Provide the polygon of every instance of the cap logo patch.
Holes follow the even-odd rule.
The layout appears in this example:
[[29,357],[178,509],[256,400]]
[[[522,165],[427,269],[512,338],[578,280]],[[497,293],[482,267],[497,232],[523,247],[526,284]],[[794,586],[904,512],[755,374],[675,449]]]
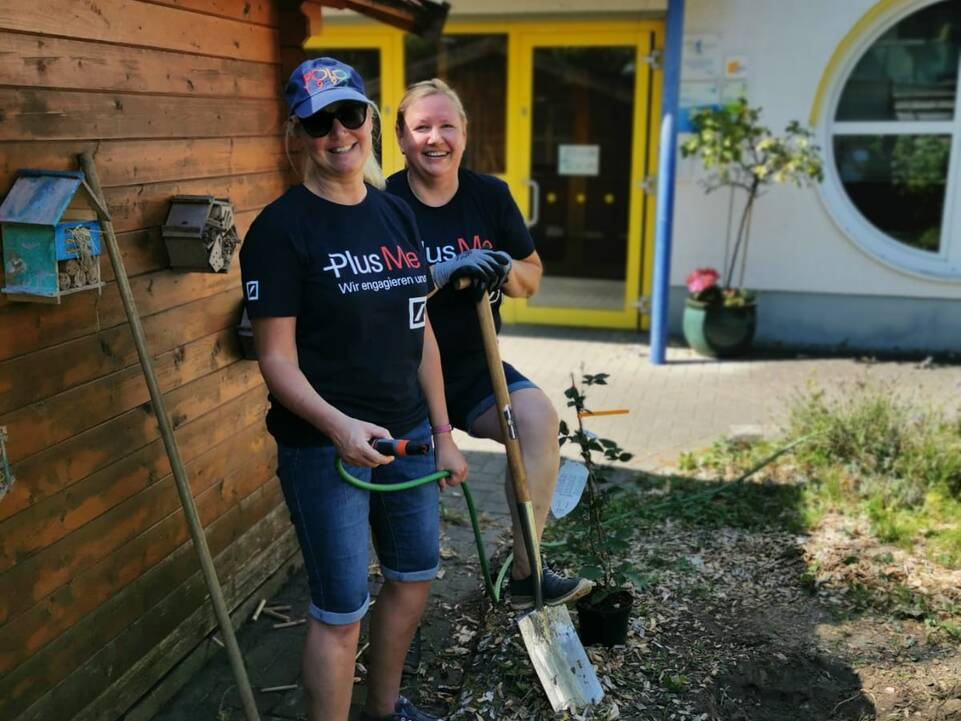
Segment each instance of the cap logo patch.
[[335,86],[346,82],[349,77],[349,72],[340,68],[315,68],[303,73],[303,79],[305,90],[309,93],[312,89],[319,92],[329,86]]

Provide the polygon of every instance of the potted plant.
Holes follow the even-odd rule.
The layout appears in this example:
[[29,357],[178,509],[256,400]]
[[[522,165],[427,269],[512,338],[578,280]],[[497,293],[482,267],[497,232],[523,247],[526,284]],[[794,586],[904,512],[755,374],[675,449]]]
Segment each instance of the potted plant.
[[723,288],[718,285],[719,274],[714,268],[700,268],[691,272],[686,279],[688,295],[682,320],[682,330],[688,345],[701,355],[712,357],[733,357],[741,354],[749,348],[756,328],[756,296],[752,291],[736,288]]
[[[596,582],[591,594],[577,602],[579,634],[584,645],[600,644],[611,646],[625,643],[629,618],[634,602],[632,587],[641,588],[645,583],[632,564],[622,557],[629,548],[633,525],[624,518],[619,519],[610,513],[609,501],[616,489],[602,487],[610,470],[595,461],[594,453],[601,454],[606,462],[626,461],[633,457],[612,440],[598,437],[584,428],[583,417],[587,413],[585,393],[571,375],[571,385],[565,392],[569,406],[575,409],[578,426],[572,431],[564,421],[560,422],[559,441],[561,445],[569,441],[577,445],[587,473],[588,523],[572,529],[567,538],[567,547],[576,548],[584,563],[579,574]],[[606,385],[608,374],[582,375],[583,386]]]
[[[688,344],[701,354],[714,357],[728,357],[742,353],[751,345],[756,325],[756,295],[742,288],[753,213],[757,200],[770,185],[790,183],[802,188],[822,180],[823,173],[819,147],[811,142],[813,133],[796,121],[789,122],[783,134],[778,137],[760,123],[761,108],[750,108],[744,98],[735,103],[717,108],[705,108],[694,113],[691,119],[693,134],[681,144],[682,157],[698,156],[709,176],[702,182],[707,193],[726,187],[745,194],[732,251],[727,259],[722,282],[714,269],[698,269],[688,276],[688,296],[684,312],[683,331]],[[739,277],[735,285],[734,277],[736,270]]]

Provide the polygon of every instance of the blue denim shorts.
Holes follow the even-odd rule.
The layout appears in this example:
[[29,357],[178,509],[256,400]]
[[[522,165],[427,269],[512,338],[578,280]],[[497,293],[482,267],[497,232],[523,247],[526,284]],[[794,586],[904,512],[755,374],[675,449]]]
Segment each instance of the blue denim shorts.
[[[391,581],[408,582],[433,580],[439,568],[439,488],[435,481],[406,491],[377,493],[358,489],[343,480],[334,467],[336,452],[333,446],[292,447],[278,444],[278,475],[302,551],[311,594],[310,615],[320,622],[331,625],[349,624],[362,619],[370,603],[368,588],[368,543],[371,530],[383,577]],[[433,453],[422,456],[397,457],[393,462],[373,469],[346,465],[346,471],[362,480],[378,484],[392,484],[427,475],[436,471]],[[430,439],[430,424],[426,420],[403,437],[424,442]]]
[[[464,373],[449,379],[445,376],[445,392],[451,423],[456,427],[474,436],[473,426],[478,417],[495,405],[495,396],[486,364],[469,373]],[[502,362],[509,393],[526,388],[537,388],[537,386],[509,363]]]

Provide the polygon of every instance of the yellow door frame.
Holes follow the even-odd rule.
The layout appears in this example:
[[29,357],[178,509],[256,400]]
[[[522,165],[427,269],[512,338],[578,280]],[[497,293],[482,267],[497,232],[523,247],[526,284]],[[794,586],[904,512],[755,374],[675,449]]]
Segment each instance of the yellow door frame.
[[642,231],[646,218],[643,182],[648,173],[650,148],[648,126],[651,119],[649,105],[652,73],[644,72],[647,67],[645,58],[651,53],[660,24],[649,22],[625,23],[596,23],[578,22],[576,28],[569,23],[543,24],[519,30],[516,41],[511,44],[512,57],[509,66],[516,79],[512,86],[517,92],[511,99],[511,124],[517,127],[515,136],[519,141],[510,148],[515,155],[513,164],[522,174],[512,176],[520,181],[525,211],[528,203],[526,183],[530,173],[532,124],[533,59],[534,50],[541,47],[575,47],[630,46],[635,48],[635,99],[632,132],[627,245],[623,307],[619,310],[540,307],[531,305],[524,299],[513,299],[509,313],[511,320],[541,324],[632,329],[637,327],[639,310],[636,304],[643,292],[641,273],[641,259],[649,254],[644,246],[650,245],[651,234]]
[[[531,98],[533,78],[532,56],[535,47],[629,45],[636,48],[635,112],[633,132],[624,306],[620,311],[533,307],[526,300],[505,298],[501,313],[505,322],[528,322],[541,324],[634,329],[647,327],[648,315],[640,315],[636,304],[640,296],[650,296],[655,212],[655,193],[644,191],[644,180],[655,173],[658,145],[662,72],[641,72],[653,50],[663,48],[663,21],[637,20],[611,21],[567,20],[546,21],[525,18],[514,21],[484,22],[447,22],[444,34],[500,34],[508,37],[506,131],[506,168],[503,176],[525,217],[530,213],[529,185],[531,145]],[[396,110],[406,87],[403,32],[373,23],[354,24],[325,24],[323,34],[309,37],[303,48],[316,51],[344,49],[379,49],[381,54],[381,104],[384,171],[388,175],[403,168],[403,160],[393,136]]]

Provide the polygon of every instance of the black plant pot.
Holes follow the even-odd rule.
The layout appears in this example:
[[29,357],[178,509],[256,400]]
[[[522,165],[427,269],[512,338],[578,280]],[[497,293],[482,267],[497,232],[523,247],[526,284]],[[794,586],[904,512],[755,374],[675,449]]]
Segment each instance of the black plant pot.
[[576,603],[578,614],[578,633],[583,646],[602,645],[609,647],[626,644],[628,624],[634,600],[630,592],[621,590],[613,593],[599,602],[596,601],[596,591]]

